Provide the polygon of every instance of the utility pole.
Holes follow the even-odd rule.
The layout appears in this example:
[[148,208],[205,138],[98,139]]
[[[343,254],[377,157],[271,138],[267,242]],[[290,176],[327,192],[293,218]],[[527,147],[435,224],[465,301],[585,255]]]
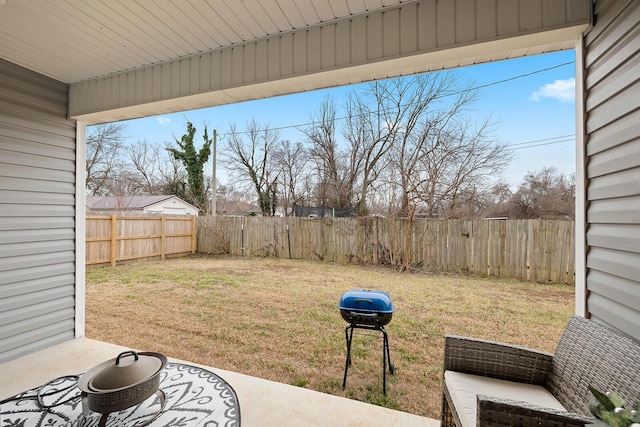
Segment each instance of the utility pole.
[[213,131],[213,141],[212,164],[212,185],[211,208],[211,216],[214,217],[216,216],[216,164],[217,142],[217,131],[215,128]]

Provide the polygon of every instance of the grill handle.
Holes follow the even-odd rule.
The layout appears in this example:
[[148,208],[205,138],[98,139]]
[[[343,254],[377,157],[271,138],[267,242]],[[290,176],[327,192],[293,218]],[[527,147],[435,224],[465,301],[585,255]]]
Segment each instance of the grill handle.
[[373,300],[369,299],[365,299],[360,298],[356,299],[355,298],[354,302],[357,303],[365,302],[371,304],[373,304]]
[[353,312],[353,311],[349,313],[353,316],[368,317],[376,317],[379,315],[376,313],[371,313],[357,312]]

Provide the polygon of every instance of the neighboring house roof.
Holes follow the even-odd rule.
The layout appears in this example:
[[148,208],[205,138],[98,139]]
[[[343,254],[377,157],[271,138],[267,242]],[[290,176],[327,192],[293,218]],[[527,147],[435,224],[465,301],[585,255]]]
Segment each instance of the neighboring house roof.
[[86,196],[86,202],[87,208],[93,210],[143,210],[148,207],[171,199],[175,199],[197,210],[199,210],[194,206],[174,195],[134,195],[132,196]]
[[85,202],[87,209],[92,209],[92,206],[97,202],[103,198],[105,196],[93,196],[87,195],[86,198],[86,202]]
[[233,200],[218,200],[216,203],[216,211],[218,214],[237,215],[241,215],[260,214],[262,213],[259,207],[241,201]]

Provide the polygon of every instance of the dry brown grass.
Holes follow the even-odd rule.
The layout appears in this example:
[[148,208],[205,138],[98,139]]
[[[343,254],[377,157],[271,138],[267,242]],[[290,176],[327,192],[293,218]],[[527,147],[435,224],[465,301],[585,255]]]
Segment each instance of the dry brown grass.
[[[277,259],[250,259],[193,257],[88,270],[87,275],[87,336],[133,348],[163,352],[169,356],[360,400],[432,418],[439,418],[442,368],[443,337],[445,333],[483,337],[550,351],[554,350],[561,332],[573,310],[573,287],[461,276],[395,272],[390,269]],[[341,388],[346,350],[343,321],[337,307],[341,294],[352,289],[381,289],[390,293],[396,310],[387,328],[396,375],[387,377],[387,397],[382,394],[381,335],[355,335],[352,351],[352,362],[345,392]]]

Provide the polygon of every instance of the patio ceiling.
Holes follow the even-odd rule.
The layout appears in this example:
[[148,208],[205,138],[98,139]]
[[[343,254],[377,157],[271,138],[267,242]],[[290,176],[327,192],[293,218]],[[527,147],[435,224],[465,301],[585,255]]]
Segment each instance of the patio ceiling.
[[193,109],[416,73],[573,48],[576,40],[590,22],[590,0],[530,0],[526,2],[487,0],[453,0],[445,2],[432,0],[184,0],[0,0],[0,58],[69,84],[69,117],[92,124]]
[[63,82],[70,84],[165,62],[315,25],[322,23],[398,5],[409,0],[135,0],[111,0],[107,1],[89,0],[1,0],[0,5],[0,57]]

